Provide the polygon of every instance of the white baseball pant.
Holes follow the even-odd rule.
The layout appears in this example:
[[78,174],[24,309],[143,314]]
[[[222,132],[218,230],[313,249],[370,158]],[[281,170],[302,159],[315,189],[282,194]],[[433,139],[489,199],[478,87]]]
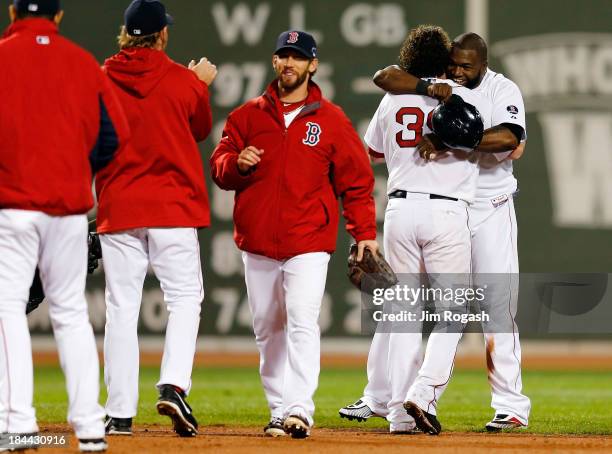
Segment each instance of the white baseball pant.
[[[388,201],[384,225],[384,245],[386,258],[397,274],[437,273],[468,274],[470,269],[470,239],[465,201],[431,200],[428,194],[409,193],[406,198],[393,198]],[[419,373],[420,385],[432,394],[434,389],[438,392],[446,387],[452,371],[452,364],[458,341],[461,337],[460,333],[432,334],[429,339],[424,362],[419,371],[421,363],[420,351],[422,335],[418,332],[410,333],[375,333],[368,357],[368,380],[362,400],[376,413],[387,418],[392,424],[413,421],[403,407],[409,388]]]
[[159,385],[170,384],[178,387],[188,393],[191,386],[191,376],[199,326],[201,305],[204,294],[198,237],[196,228],[140,228],[117,233],[100,235],[106,283],[106,320],[104,344],[104,356],[105,364],[104,377],[108,392],[106,411],[109,416],[120,418],[130,418],[136,416],[138,401],[139,353],[137,329],[143,286],[149,263],[160,282],[169,315],[167,324]]
[[69,402],[68,419],[80,439],[104,438],[103,408],[98,404],[99,390],[99,364],[93,332],[89,319],[85,294],[87,255],[87,220],[86,215],[50,216],[41,212],[9,209],[1,209],[0,214],[0,432],[29,433],[38,431],[32,400],[33,396],[33,369],[30,337],[25,312],[29,291],[37,263],[49,307],[49,313],[59,353],[60,363],[65,375]]
[[248,298],[253,320],[254,333],[260,354],[260,375],[272,417],[284,418],[291,415],[302,416],[312,425],[315,406],[312,398],[317,387],[320,368],[320,332],[318,321],[330,255],[323,252],[302,254],[283,261],[275,260],[264,256],[243,252],[243,257]]
[[[519,269],[517,242],[517,225],[512,194],[503,194],[491,199],[478,199],[469,207],[470,225],[472,232],[472,249],[473,271],[477,280],[480,273],[497,273],[517,276]],[[527,425],[531,406],[529,398],[522,394],[521,363],[521,350],[518,329],[513,319],[516,314],[518,298],[518,286],[512,285],[503,301],[508,301],[508,308],[503,310],[513,318],[510,320],[511,332],[505,329],[500,332],[485,333],[486,350],[489,357],[487,363],[491,365],[489,372],[489,378],[492,394],[491,406],[495,409],[496,414],[505,414],[514,416]],[[517,279],[511,279],[514,284]]]

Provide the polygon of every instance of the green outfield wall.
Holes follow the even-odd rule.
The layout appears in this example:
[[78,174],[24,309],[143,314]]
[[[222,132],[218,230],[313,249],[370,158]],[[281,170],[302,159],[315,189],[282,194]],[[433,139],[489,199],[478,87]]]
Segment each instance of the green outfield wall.
[[[169,56],[182,63],[204,55],[218,65],[219,73],[211,92],[215,130],[201,148],[208,177],[208,158],[218,140],[227,114],[246,100],[260,94],[272,77],[271,56],[278,33],[289,28],[305,29],[317,37],[321,64],[315,78],[328,98],[343,107],[362,135],[383,94],[370,81],[376,69],[396,62],[399,48],[409,29],[424,22],[442,25],[452,37],[463,32],[476,14],[489,43],[490,67],[514,80],[523,91],[527,112],[528,144],[524,157],[514,166],[521,192],[516,200],[521,272],[612,272],[612,20],[612,4],[609,0],[463,1],[458,0],[361,2],[343,0],[275,1],[230,1],[166,0],[166,4],[176,23],[170,30]],[[250,322],[240,254],[232,240],[232,214],[233,194],[215,188],[208,178],[212,208],[213,228],[200,232],[206,289],[201,332],[211,334],[250,334]],[[62,0],[66,14],[61,31],[94,53],[100,62],[116,50],[115,40],[127,0]],[[332,259],[321,319],[322,331],[329,336],[360,334],[360,297],[345,278],[345,260],[350,240],[343,230],[338,239],[338,251]],[[162,296],[154,280],[150,279],[143,297],[142,332],[163,333],[166,322]],[[103,329],[103,275],[98,271],[89,281],[88,295],[97,332]],[[377,218],[381,232],[385,206],[386,168],[376,167]],[[33,330],[46,332],[50,329],[45,310],[31,319]]]

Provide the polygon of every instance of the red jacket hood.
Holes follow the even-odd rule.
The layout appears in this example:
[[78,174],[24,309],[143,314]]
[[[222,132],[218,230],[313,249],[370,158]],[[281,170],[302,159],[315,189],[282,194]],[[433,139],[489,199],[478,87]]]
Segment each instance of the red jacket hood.
[[172,61],[163,51],[147,48],[128,48],[122,50],[117,54],[107,59],[104,64],[104,69],[108,76],[119,86],[124,90],[140,98],[146,98],[170,69],[172,65]]

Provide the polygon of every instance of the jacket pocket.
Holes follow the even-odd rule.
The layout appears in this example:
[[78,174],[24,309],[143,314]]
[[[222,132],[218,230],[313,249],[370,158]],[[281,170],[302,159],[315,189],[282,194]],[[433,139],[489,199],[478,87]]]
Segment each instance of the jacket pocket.
[[318,201],[321,206],[322,211],[323,209],[324,218],[323,216],[324,221],[322,225],[320,227],[322,228],[327,226],[330,222],[330,218],[329,211],[324,201],[320,198],[319,197]]

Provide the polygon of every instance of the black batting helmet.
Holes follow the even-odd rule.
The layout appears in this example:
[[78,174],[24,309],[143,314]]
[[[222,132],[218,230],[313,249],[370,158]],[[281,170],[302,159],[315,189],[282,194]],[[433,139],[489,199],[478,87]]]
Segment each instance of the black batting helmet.
[[437,137],[449,148],[470,151],[477,147],[481,141],[484,130],[483,121],[477,108],[473,105],[465,102],[461,97],[453,94],[448,101],[437,106],[434,110],[431,119],[432,128]]

